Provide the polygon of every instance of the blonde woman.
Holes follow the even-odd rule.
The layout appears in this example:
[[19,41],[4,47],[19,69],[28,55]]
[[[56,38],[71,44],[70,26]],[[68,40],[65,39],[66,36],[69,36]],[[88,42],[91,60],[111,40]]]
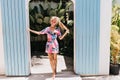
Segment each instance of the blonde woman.
[[[61,41],[69,32],[69,29],[62,23],[58,17],[54,16],[52,18],[51,16],[50,23],[51,25],[48,27],[47,27],[44,29],[40,31],[36,31],[29,29],[30,32],[40,35],[41,34],[47,34],[47,40],[46,47],[46,51],[45,51],[48,55],[50,62],[53,73],[53,80],[55,78],[57,67],[57,53],[59,53],[59,45],[57,40],[57,36]],[[59,28],[56,28],[57,23],[59,26],[59,27],[65,30],[66,30],[64,34],[62,36],[60,30]]]

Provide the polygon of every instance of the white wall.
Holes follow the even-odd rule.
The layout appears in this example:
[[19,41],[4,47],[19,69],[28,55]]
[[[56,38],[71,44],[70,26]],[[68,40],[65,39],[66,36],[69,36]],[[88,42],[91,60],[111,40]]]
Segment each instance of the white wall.
[[4,55],[3,44],[3,40],[2,27],[2,22],[1,18],[2,20],[1,15],[1,6],[0,9],[0,75],[3,74],[5,74],[5,68],[4,64],[5,66],[4,61]]
[[120,4],[120,0],[114,0],[113,3],[116,4]]
[[99,66],[99,72],[102,76],[103,74],[108,75],[109,74],[109,70],[110,58],[110,36],[111,22],[111,16],[112,4],[112,0],[101,0],[101,4],[100,7],[101,5],[100,9],[101,7],[100,12],[100,48],[99,63],[100,63]]
[[[26,32],[27,36],[27,45],[29,56],[29,63],[30,67],[29,68],[31,74],[31,52],[30,48],[31,50],[30,45],[30,33],[31,32],[27,31]],[[25,0],[26,2],[26,27],[27,29],[26,30],[27,30],[30,25],[29,20],[29,1],[31,0]]]

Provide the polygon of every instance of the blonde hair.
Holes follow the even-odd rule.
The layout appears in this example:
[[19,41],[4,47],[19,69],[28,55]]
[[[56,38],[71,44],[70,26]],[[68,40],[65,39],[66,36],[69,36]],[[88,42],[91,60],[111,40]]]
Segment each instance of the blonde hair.
[[52,16],[50,20],[57,19],[57,25],[59,23],[60,19],[60,18],[56,16]]
[[60,24],[60,18],[56,16],[52,16],[50,20],[52,20],[56,18],[57,20],[57,21],[56,25],[60,25],[58,26],[62,29],[60,30],[64,30],[64,25],[62,24]]

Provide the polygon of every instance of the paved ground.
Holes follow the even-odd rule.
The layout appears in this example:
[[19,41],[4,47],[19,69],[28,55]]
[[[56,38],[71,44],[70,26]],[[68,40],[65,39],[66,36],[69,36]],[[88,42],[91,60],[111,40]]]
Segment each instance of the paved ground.
[[120,75],[116,76],[111,75],[107,76],[98,76],[86,77],[82,77],[82,80],[120,80]]
[[[71,57],[68,57],[59,55],[58,58],[58,65],[57,72],[58,72],[56,76],[55,80],[120,80],[120,75],[114,76],[115,75],[103,76],[99,76],[83,77],[78,76],[80,75],[75,75],[73,71],[73,61]],[[32,75],[28,77],[10,77],[0,76],[0,80],[52,80],[52,71],[50,66],[48,57],[47,56],[43,56],[37,57],[34,56],[32,59],[32,63],[33,65],[31,69],[31,71]]]
[[[32,58],[32,62],[33,66],[31,69],[31,71],[32,75],[30,76],[28,80],[51,80],[52,71],[51,68],[48,57],[46,56],[40,56],[40,58],[35,59],[35,57]],[[58,55],[58,61],[57,70],[57,74],[55,80],[80,80],[81,79],[79,75],[75,75],[73,71],[73,61],[71,57],[69,57]],[[35,60],[35,64],[34,62]],[[39,75],[36,75],[37,74]]]
[[[34,56],[33,58],[32,56],[32,65],[33,65],[31,69],[31,71],[32,75],[28,77],[8,77],[2,76],[1,75],[0,80],[52,80],[52,71],[50,66],[48,57],[46,56],[42,56],[38,57]],[[59,55],[58,58],[57,74],[55,80],[81,80],[81,77],[79,75],[75,75],[73,71],[73,62],[72,58]]]

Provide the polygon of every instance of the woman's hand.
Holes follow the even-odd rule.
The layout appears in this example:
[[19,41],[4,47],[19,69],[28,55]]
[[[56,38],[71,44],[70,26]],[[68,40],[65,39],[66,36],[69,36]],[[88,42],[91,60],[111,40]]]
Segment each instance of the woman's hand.
[[33,30],[29,28],[28,27],[28,31],[29,31],[36,34],[40,35],[40,32]]
[[67,33],[69,34],[69,32],[70,34],[69,29],[67,29],[66,32]]
[[59,38],[61,41],[69,32],[69,30],[68,30],[60,37]]
[[66,30],[64,34],[59,38],[61,40],[68,34],[70,33],[68,28],[61,22],[59,22],[59,26],[65,30]]
[[31,31],[31,29],[29,28],[26,30]]

